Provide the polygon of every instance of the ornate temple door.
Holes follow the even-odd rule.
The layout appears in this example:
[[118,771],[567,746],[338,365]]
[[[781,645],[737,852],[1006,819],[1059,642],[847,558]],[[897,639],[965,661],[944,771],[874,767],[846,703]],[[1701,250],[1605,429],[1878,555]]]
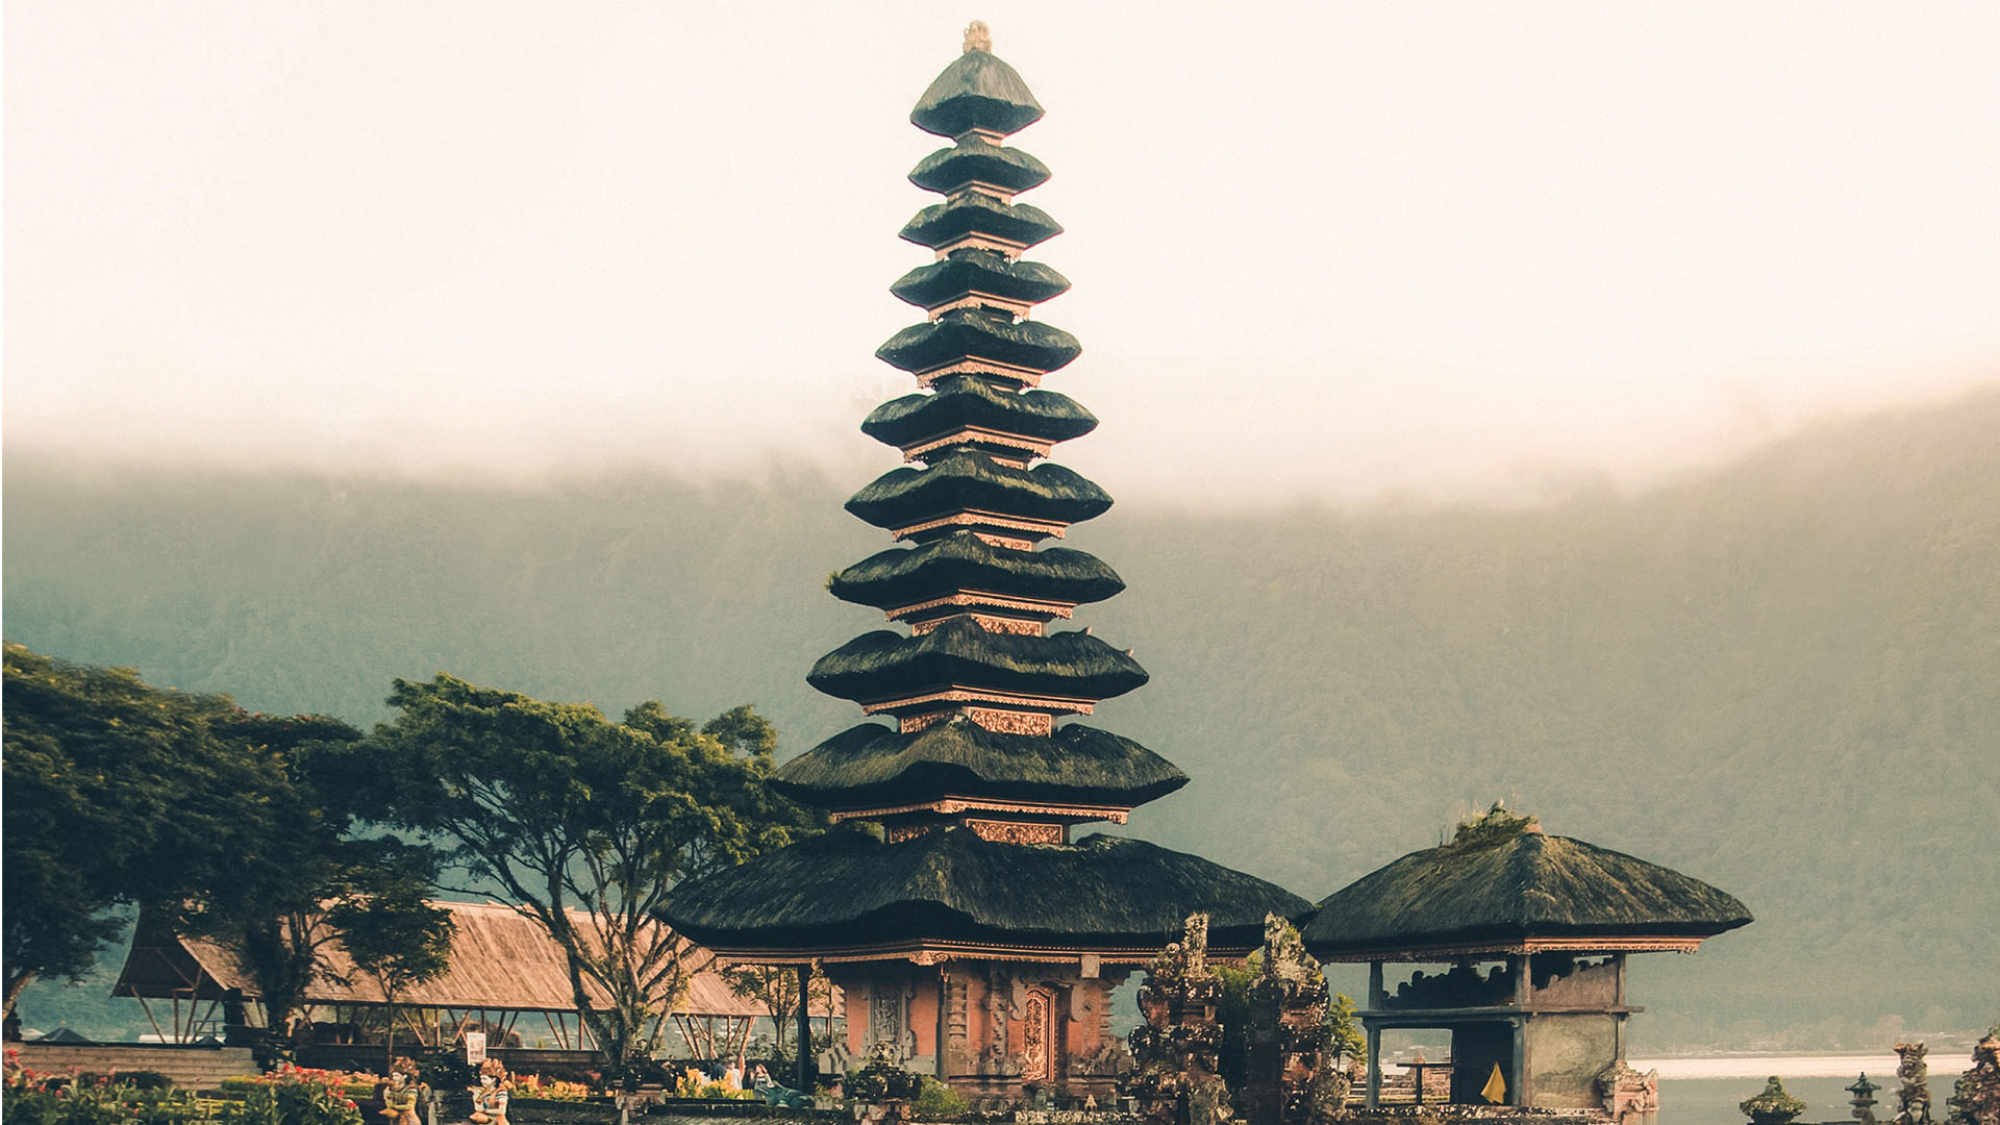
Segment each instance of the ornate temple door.
[[1021,1077],[1023,1082],[1047,1086],[1055,1079],[1058,1051],[1055,1035],[1055,997],[1052,989],[1042,986],[1034,986],[1026,990],[1022,1021]]

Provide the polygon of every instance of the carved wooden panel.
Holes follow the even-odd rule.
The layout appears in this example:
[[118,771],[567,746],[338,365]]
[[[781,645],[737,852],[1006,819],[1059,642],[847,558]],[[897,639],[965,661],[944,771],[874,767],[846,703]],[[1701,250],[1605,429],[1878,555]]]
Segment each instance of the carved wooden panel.
[[972,707],[965,710],[967,717],[983,728],[1000,733],[1047,736],[1053,733],[1054,720],[1051,714]]
[[1064,825],[1054,824],[968,819],[964,824],[982,838],[990,841],[1017,844],[1062,844],[1066,842]]
[[891,981],[879,981],[870,990],[871,1001],[869,1038],[872,1043],[886,1043],[892,1046],[895,1059],[900,1062],[903,1056],[903,1033],[904,999],[902,989]]
[[1049,990],[1041,987],[1028,988],[1022,1015],[1023,1037],[1021,1052],[1021,1075],[1025,1082],[1047,1082],[1052,1079],[1054,1054],[1053,997]]

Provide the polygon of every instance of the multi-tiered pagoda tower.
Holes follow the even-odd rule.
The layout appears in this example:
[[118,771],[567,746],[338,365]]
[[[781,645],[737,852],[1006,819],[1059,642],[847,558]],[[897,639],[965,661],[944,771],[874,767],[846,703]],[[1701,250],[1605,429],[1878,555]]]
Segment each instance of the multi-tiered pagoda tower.
[[928,317],[888,340],[877,356],[914,376],[920,390],[875,409],[861,429],[919,467],[895,468],[853,496],[847,510],[902,542],[835,575],[830,592],[908,629],[868,632],[819,660],[808,682],[879,717],[833,737],[779,770],[778,785],[842,822],[829,834],[678,888],[666,917],[679,931],[737,962],[821,963],[847,996],[847,1055],[860,1058],[881,1044],[908,1069],[931,1073],[981,1100],[1014,1101],[1035,1090],[1074,1097],[1110,1095],[1123,1050],[1108,1029],[1110,990],[1177,936],[1188,912],[1209,911],[1211,955],[1238,956],[1260,945],[1266,912],[1298,917],[1311,906],[1281,888],[1190,855],[1115,836],[1071,837],[1076,824],[1125,821],[1130,809],[1181,787],[1188,778],[1163,758],[1126,738],[1070,720],[1148,679],[1132,656],[1083,630],[1051,628],[1124,587],[1116,572],[1089,553],[1045,544],[1108,509],[1112,499],[1092,482],[1047,460],[1056,444],[1089,433],[1098,422],[1082,405],[1039,385],[1081,352],[1074,336],[1030,318],[1034,308],[1070,287],[1058,272],[1020,256],[1062,230],[1045,212],[1014,199],[1050,178],[1042,162],[1004,142],[1044,113],[1016,71],[991,53],[982,24],[971,27],[963,53],[922,95],[911,122],[954,143],[919,161],[909,179],[945,199],[920,211],[901,236],[936,253],[890,288]]

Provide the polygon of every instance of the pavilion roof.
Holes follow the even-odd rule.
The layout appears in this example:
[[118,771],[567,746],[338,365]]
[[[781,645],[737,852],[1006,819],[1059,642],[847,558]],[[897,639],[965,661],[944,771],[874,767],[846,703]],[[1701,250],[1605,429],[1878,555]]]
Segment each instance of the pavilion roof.
[[[512,907],[497,903],[433,902],[449,911],[456,926],[449,969],[438,979],[411,987],[397,997],[399,1007],[563,1012],[576,1010],[562,952],[544,930]],[[167,999],[174,998],[219,999],[234,989],[255,1000],[261,990],[235,948],[212,939],[171,934],[143,919],[112,995]],[[384,1004],[381,991],[367,975],[358,973],[337,940],[327,948],[328,969],[306,990],[306,1004]],[[755,1001],[735,996],[719,974],[712,970],[697,973],[679,1010],[697,1015],[766,1015]],[[592,1008],[607,1008],[602,991],[591,986]],[[573,911],[581,925],[585,916]]]
[[1403,856],[1323,900],[1302,937],[1316,956],[1341,960],[1406,960],[1497,951],[1530,952],[1543,948],[1605,951],[1691,948],[1702,939],[1750,923],[1752,915],[1738,899],[1706,883],[1657,864],[1571,838],[1544,834],[1534,820],[1497,811],[1461,827],[1452,843]]

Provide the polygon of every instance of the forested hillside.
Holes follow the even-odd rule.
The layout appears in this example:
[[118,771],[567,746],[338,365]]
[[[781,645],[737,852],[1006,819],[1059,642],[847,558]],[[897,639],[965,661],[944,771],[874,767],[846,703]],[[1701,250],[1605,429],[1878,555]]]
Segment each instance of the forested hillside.
[[[1124,574],[1130,591],[1078,619],[1135,654],[1155,679],[1091,721],[1144,741],[1191,773],[1193,784],[1135,816],[1134,832],[1253,871],[1315,900],[1400,853],[1435,843],[1453,816],[1502,797],[1563,833],[1670,865],[1736,893],[1759,918],[1692,957],[1649,956],[1634,963],[1638,1049],[1697,1044],[1875,1047],[1889,1017],[1911,1030],[1983,1027],[2000,1015],[2000,858],[2000,389],[1949,404],[1812,429],[1723,467],[1633,496],[1606,489],[1531,511],[1411,506],[1224,514],[1123,506],[1070,537]],[[802,677],[815,658],[880,620],[825,595],[822,578],[884,545],[838,505],[861,482],[798,475],[766,484],[696,484],[659,477],[566,481],[535,490],[368,479],[72,468],[11,458],[5,476],[5,634],[70,660],[133,665],[155,683],[230,693],[249,707],[379,719],[390,679],[442,671],[547,697],[594,700],[610,712],[654,696],[680,714],[710,714],[749,700],[774,719],[793,753],[855,721],[852,707],[811,694]]]

